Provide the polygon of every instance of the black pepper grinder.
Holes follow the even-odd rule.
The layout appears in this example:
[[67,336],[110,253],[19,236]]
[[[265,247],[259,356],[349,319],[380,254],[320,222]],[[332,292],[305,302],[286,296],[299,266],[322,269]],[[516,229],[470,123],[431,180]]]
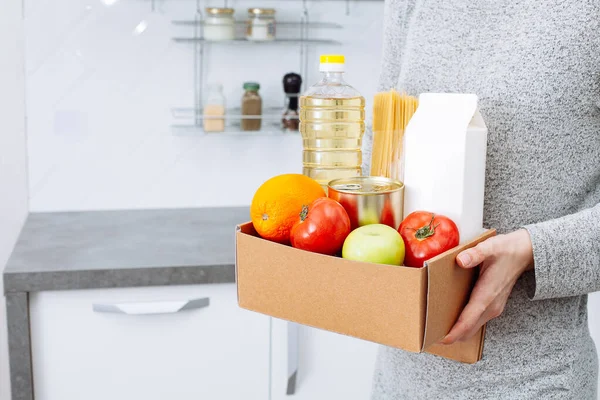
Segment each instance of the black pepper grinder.
[[283,87],[286,94],[287,101],[287,105],[283,113],[282,124],[283,129],[290,131],[298,131],[299,125],[298,99],[302,83],[302,79],[300,75],[295,73],[287,73],[283,79]]

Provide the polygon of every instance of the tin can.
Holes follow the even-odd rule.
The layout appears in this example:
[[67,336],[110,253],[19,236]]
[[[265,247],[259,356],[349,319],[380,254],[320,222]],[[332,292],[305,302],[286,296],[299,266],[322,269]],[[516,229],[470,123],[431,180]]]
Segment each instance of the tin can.
[[384,177],[352,177],[333,180],[328,184],[328,197],[339,202],[346,210],[350,218],[352,229],[369,224],[385,224],[397,230],[403,220],[404,186],[402,182]]

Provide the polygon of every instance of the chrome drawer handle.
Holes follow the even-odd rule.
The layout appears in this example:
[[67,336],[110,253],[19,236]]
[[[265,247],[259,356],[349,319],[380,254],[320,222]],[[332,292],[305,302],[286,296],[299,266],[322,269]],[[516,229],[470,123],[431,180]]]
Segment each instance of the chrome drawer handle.
[[297,323],[288,322],[287,327],[287,362],[287,387],[286,394],[289,395],[295,394],[296,388],[298,369],[299,336],[299,331],[300,327]]
[[93,304],[93,311],[100,313],[111,313],[133,315],[164,314],[171,314],[183,311],[208,307],[210,303],[210,299],[208,297],[203,298],[175,301],[138,302],[115,303],[111,304],[105,303]]

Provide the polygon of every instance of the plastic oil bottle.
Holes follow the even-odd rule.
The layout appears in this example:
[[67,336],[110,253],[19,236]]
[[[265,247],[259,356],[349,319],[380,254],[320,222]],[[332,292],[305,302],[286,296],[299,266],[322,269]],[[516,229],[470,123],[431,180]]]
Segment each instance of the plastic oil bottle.
[[320,63],[321,80],[306,91],[300,98],[300,122],[299,129],[303,139],[303,173],[317,181],[325,188],[330,181],[339,178],[362,176],[362,140],[365,129],[365,99],[358,91],[344,81],[343,74],[345,70],[345,59],[343,55],[321,55]]

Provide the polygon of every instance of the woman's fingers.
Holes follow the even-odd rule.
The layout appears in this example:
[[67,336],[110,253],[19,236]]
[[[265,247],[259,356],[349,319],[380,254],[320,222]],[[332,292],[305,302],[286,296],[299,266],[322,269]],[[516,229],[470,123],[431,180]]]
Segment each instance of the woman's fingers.
[[490,318],[488,315],[487,310],[484,314],[471,329],[465,332],[462,336],[457,338],[455,342],[463,342],[468,340],[477,333],[480,329]]
[[463,338],[467,333],[474,332],[485,322],[480,323],[487,309],[486,306],[479,302],[472,302],[470,301],[465,308],[449,333],[441,341],[442,344],[451,344]]
[[442,344],[451,344],[457,341],[462,341],[467,340],[475,334],[483,324],[501,315],[504,310],[505,305],[512,288],[512,285],[499,289],[492,286],[495,280],[489,279],[484,275],[477,283],[466,306],[451,330],[441,341]]
[[[489,290],[487,283],[484,278],[485,274],[481,275],[472,292],[468,303],[460,315],[450,332],[442,339],[441,343],[446,344],[451,344],[462,338],[469,333],[476,332],[483,323],[480,322],[489,305],[494,301],[495,297],[493,291]],[[483,263],[487,257],[491,257],[491,246],[487,240],[470,249],[465,250],[458,254],[457,259],[457,263],[463,268],[472,268]]]
[[481,323],[481,319],[488,316],[490,307],[497,302],[498,295],[502,292],[502,288],[496,286],[501,283],[492,277],[487,271],[484,271],[476,283],[468,302],[451,330],[442,341],[443,344],[450,344],[462,339],[466,335],[472,331],[473,335],[486,320]]
[[471,332],[475,333],[486,321],[480,322],[485,315],[490,305],[494,301],[494,297],[487,295],[479,289],[479,296],[476,292],[477,286],[476,286],[466,306],[458,318],[458,319],[448,334],[442,340],[442,344],[451,344],[461,339]]
[[471,268],[482,265],[479,277],[472,292],[468,303],[460,315],[457,321],[448,334],[442,339],[441,344],[450,344],[470,338],[488,321],[501,315],[504,310],[507,300],[518,278],[533,262],[531,243],[527,232],[517,231],[510,234],[497,236],[486,240],[474,247],[458,254],[456,260],[461,268]]
[[470,330],[466,331],[462,336],[457,338],[456,341],[467,341],[472,337],[479,331],[482,326],[491,320],[500,316],[504,309],[504,304],[501,299],[497,299],[499,300],[491,304],[477,322],[477,323],[472,326]]

